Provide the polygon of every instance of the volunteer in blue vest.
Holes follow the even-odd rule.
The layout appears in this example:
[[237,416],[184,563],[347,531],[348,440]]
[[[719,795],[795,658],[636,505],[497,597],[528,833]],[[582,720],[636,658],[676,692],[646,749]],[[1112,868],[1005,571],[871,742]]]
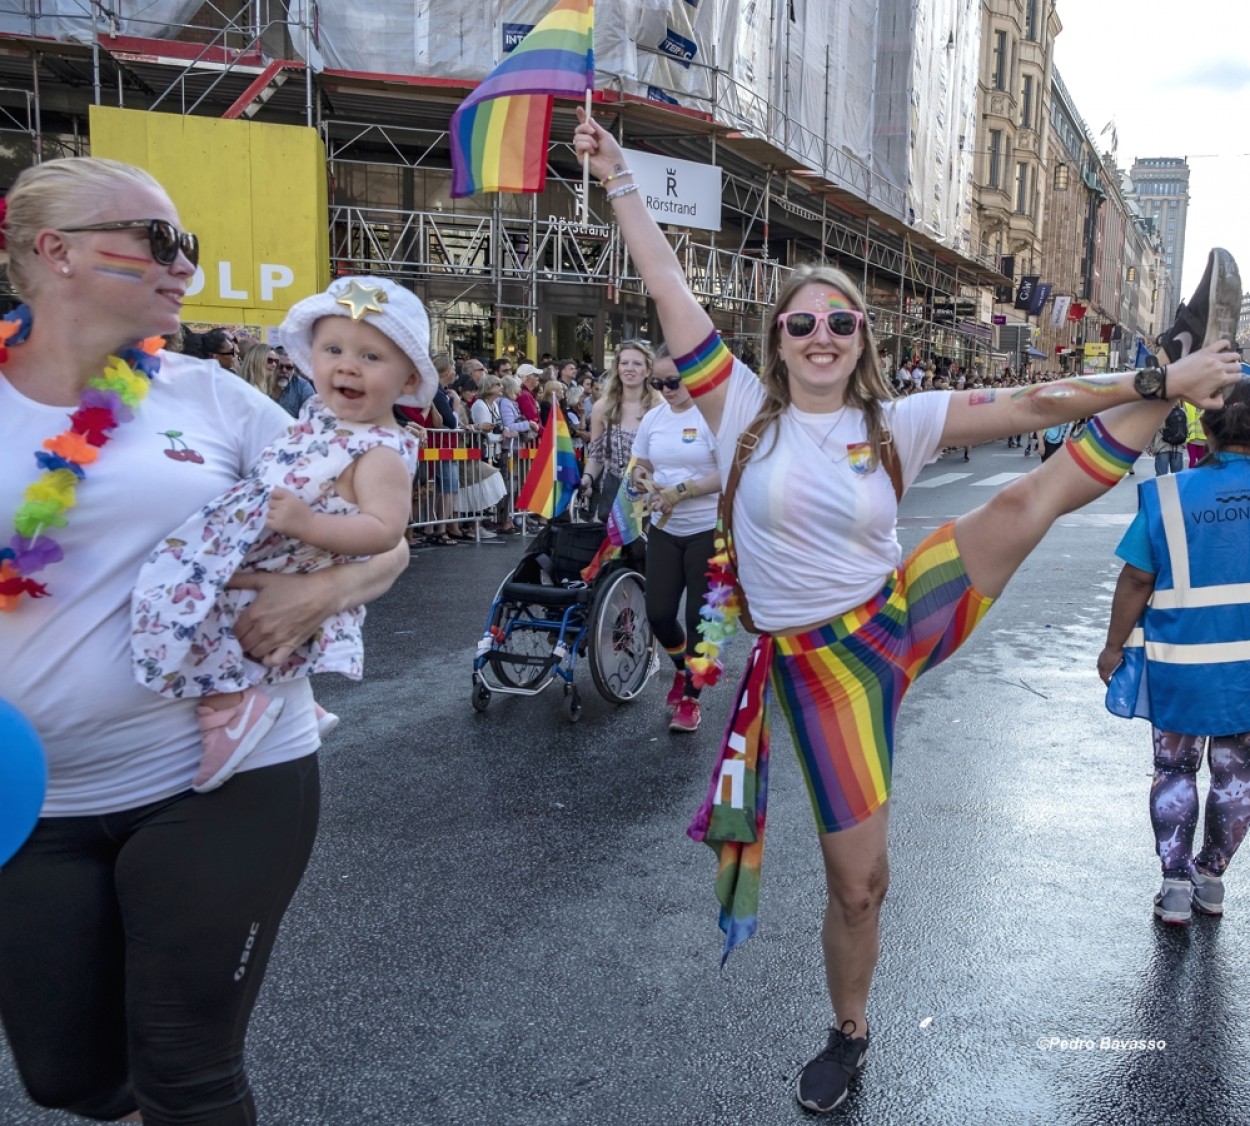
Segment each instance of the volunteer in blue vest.
[[[1116,550],[1125,563],[1116,587],[1106,645],[1098,660],[1098,673],[1108,685],[1107,706],[1116,715],[1148,718],[1153,726],[1154,768],[1149,807],[1164,879],[1154,903],[1154,914],[1167,923],[1188,924],[1193,909],[1210,916],[1223,914],[1223,876],[1250,823],[1250,481],[1250,381],[1244,381],[1225,396],[1224,406],[1204,411],[1203,424],[1209,455],[1196,469],[1140,482],[1138,515]],[[1191,851],[1199,812],[1197,775],[1205,749],[1211,774],[1201,852]]]

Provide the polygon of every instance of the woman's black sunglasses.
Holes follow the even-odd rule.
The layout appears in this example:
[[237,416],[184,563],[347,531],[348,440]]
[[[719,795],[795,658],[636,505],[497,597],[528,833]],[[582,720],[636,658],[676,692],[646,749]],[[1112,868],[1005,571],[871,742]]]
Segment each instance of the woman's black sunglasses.
[[168,266],[174,263],[180,250],[193,267],[198,265],[199,245],[197,236],[189,232],[181,232],[169,221],[157,219],[92,224],[73,228],[59,228],[67,233],[133,230],[145,230],[151,254],[155,262],[163,266]]
[[664,390],[675,391],[681,387],[683,382],[680,376],[663,378],[653,377],[648,379],[649,386],[657,391]]

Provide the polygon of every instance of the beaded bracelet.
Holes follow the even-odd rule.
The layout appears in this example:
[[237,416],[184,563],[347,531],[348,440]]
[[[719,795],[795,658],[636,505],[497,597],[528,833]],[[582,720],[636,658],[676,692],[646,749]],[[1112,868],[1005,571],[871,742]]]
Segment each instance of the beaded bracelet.
[[600,185],[605,186],[611,183],[615,180],[627,176],[634,176],[633,169],[623,169],[614,173],[602,181]]
[[606,200],[613,201],[626,195],[639,191],[638,184],[629,184],[606,192]]

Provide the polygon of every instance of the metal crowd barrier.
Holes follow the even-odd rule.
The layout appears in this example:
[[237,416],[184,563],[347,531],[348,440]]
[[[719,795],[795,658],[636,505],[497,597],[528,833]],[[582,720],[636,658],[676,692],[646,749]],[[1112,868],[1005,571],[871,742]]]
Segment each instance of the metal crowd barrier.
[[[411,529],[428,528],[450,522],[463,526],[472,525],[477,540],[483,522],[498,519],[513,520],[528,534],[527,520],[530,514],[517,511],[515,505],[535,459],[536,448],[516,440],[502,440],[480,431],[428,429],[429,443],[418,452],[419,463],[414,486]],[[469,507],[474,496],[479,497],[488,490],[471,491],[481,481],[467,482],[469,476],[484,478],[481,466],[499,471],[505,492],[497,503],[480,508]],[[445,485],[450,479],[455,481],[455,497],[448,516]],[[580,497],[574,497],[573,520],[585,519],[590,513],[581,511],[584,503]],[[447,477],[450,467],[456,470],[455,478]],[[462,492],[470,495],[461,501]]]
[[[473,527],[475,539],[479,540],[482,521],[495,518],[493,509],[465,510],[461,496],[479,482],[468,482],[468,476],[481,477],[481,466],[492,468],[490,436],[475,430],[451,430],[430,428],[428,444],[418,451],[418,464],[414,487],[410,529],[427,528],[449,523]],[[455,486],[449,491],[447,484]]]

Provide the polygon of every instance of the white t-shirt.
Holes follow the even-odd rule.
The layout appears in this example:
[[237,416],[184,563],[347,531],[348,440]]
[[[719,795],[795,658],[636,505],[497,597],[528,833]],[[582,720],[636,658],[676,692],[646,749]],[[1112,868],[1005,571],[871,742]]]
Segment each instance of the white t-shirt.
[[[732,526],[738,562],[738,574],[755,625],[768,633],[826,620],[861,605],[877,594],[903,555],[896,533],[897,503],[889,476],[872,458],[863,413],[848,406],[834,413],[809,414],[791,406],[779,419],[780,439],[771,427],[743,471],[735,498]],[[911,485],[924,465],[938,457],[950,394],[937,392],[882,404],[899,455],[905,488]],[[717,438],[717,458],[725,484],[739,435],[756,416],[765,396],[762,383],[745,365],[734,359],[725,409]]]
[[[119,425],[80,485],[66,527],[54,531],[65,557],[32,577],[49,588],[50,597],[23,600],[16,612],[0,614],[0,696],[24,711],[41,736],[50,768],[44,816],[104,814],[136,807],[188,790],[200,759],[201,740],[195,716],[196,699],[170,701],[138,685],[130,661],[130,601],[138,569],[157,541],[243,476],[265,447],[293,421],[278,405],[215,363],[162,352],[162,367],[133,420]],[[22,395],[0,373],[0,529],[7,544],[24,489],[41,474],[33,455],[45,439],[66,430],[71,407],[42,405]],[[253,769],[301,757],[319,746],[309,680],[305,679],[266,688],[286,701],[280,720],[242,769]],[[164,456],[182,450],[193,450],[200,460]]]
[[[675,485],[683,481],[701,479],[717,472],[714,436],[698,410],[693,406],[676,413],[666,401],[645,414],[633,443],[633,455],[651,463],[654,479],[661,486]],[[663,530],[674,536],[688,536],[713,529],[716,525],[718,494],[712,493],[691,498],[675,504]],[[659,523],[663,513],[652,512],[652,523]]]

